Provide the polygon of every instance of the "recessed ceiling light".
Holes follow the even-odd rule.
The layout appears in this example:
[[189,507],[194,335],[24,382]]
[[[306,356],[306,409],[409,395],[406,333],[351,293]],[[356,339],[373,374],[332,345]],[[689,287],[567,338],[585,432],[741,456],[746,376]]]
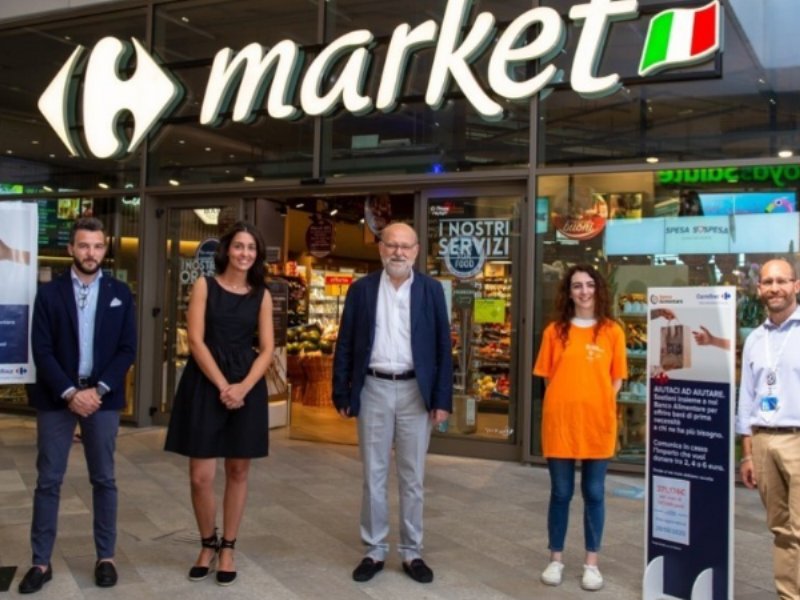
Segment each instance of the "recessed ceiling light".
[[13,154],[13,150],[9,149],[7,149],[6,152],[6,154]]
[[42,189],[47,192],[52,192],[53,190],[53,188],[48,185],[44,185],[43,187],[42,185]]
[[185,144],[185,140],[182,139],[177,142],[182,145]]
[[212,151],[211,150],[211,147],[205,147],[205,151],[208,152]]
[[180,186],[180,181],[176,179],[169,179],[168,182],[171,186],[176,186],[174,187]]
[[38,145],[40,142],[37,140],[32,140],[31,144],[32,143],[34,145]]
[[102,189],[109,189],[110,186],[106,183],[104,182],[100,182],[99,184],[98,182],[98,187],[100,187]]
[[251,175],[248,174],[243,177],[243,180],[247,182],[253,182],[255,181],[255,177]]
[[189,23],[190,19],[188,17],[184,16],[182,16],[181,19],[184,23]]
[[794,154],[792,150],[784,149],[785,150],[780,150],[777,155],[781,158],[789,158],[793,156]]
[[655,164],[659,162],[659,158],[654,156],[651,156],[646,158],[646,162],[650,164]]
[[329,216],[334,216],[338,213],[338,209],[335,208],[331,210],[329,214],[331,215]]

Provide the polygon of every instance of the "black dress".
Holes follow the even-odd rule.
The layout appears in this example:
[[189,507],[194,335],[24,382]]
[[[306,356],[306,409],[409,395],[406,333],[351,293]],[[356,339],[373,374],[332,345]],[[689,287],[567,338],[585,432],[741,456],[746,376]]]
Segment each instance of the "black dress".
[[[268,413],[266,380],[262,377],[247,395],[242,409],[229,410],[221,403],[219,390],[202,372],[193,357],[189,357],[176,393],[165,444],[165,450],[196,458],[253,458],[266,456],[268,452]],[[205,342],[220,369],[230,383],[240,382],[246,377],[257,355],[253,345],[253,337],[258,327],[258,317],[264,293],[263,289],[254,294],[242,295],[225,291],[213,277],[206,277],[208,291],[205,318]]]

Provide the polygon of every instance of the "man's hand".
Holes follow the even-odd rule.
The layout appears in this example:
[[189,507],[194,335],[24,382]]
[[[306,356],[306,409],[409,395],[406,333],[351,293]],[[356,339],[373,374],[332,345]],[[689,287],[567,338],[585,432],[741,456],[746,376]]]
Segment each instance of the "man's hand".
[[430,417],[432,421],[434,426],[435,426],[447,420],[448,416],[449,416],[449,412],[441,409],[432,409],[430,412]]
[[101,398],[98,394],[95,388],[89,388],[75,392],[68,404],[68,408],[77,415],[85,418],[91,415],[101,407],[102,403]]
[[754,489],[757,485],[757,481],[752,459],[752,458],[742,461],[740,467],[740,473],[742,481],[747,488]]
[[341,417],[345,418],[349,418],[351,417],[349,408],[341,408],[337,410]]

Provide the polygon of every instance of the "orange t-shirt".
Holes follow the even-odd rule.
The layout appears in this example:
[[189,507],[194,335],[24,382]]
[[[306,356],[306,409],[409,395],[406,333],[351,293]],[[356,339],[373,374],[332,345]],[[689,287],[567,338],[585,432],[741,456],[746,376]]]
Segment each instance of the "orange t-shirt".
[[611,381],[628,378],[624,330],[613,320],[602,327],[594,341],[594,327],[579,327],[570,325],[566,347],[558,336],[554,322],[547,326],[533,371],[535,375],[549,379],[543,402],[542,431],[543,455],[548,458],[603,459],[612,457],[615,453],[617,425],[616,412],[616,396]]

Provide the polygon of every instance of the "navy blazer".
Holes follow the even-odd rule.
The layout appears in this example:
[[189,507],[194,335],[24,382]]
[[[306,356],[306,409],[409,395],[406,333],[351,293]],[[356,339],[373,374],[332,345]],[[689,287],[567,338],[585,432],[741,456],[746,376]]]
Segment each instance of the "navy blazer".
[[[443,288],[440,282],[428,276],[415,271],[410,293],[411,345],[416,379],[427,410],[438,409],[452,412],[452,347],[449,322]],[[358,416],[360,407],[360,395],[369,366],[375,334],[376,316],[380,282],[383,271],[379,270],[364,277],[352,284],[347,294],[336,344],[333,369],[333,400],[337,409],[348,408],[351,416]]]
[[[36,371],[36,382],[28,386],[29,405],[41,410],[56,410],[66,408],[66,402],[59,396],[71,386],[77,387],[79,360],[78,317],[70,270],[40,287],[34,303],[31,344]],[[102,399],[102,410],[122,410],[125,402],[125,377],[136,356],[136,326],[135,307],[131,291],[125,283],[104,274],[100,281],[97,303],[93,348],[93,370],[90,376],[90,384],[95,385],[101,380],[111,389]]]

